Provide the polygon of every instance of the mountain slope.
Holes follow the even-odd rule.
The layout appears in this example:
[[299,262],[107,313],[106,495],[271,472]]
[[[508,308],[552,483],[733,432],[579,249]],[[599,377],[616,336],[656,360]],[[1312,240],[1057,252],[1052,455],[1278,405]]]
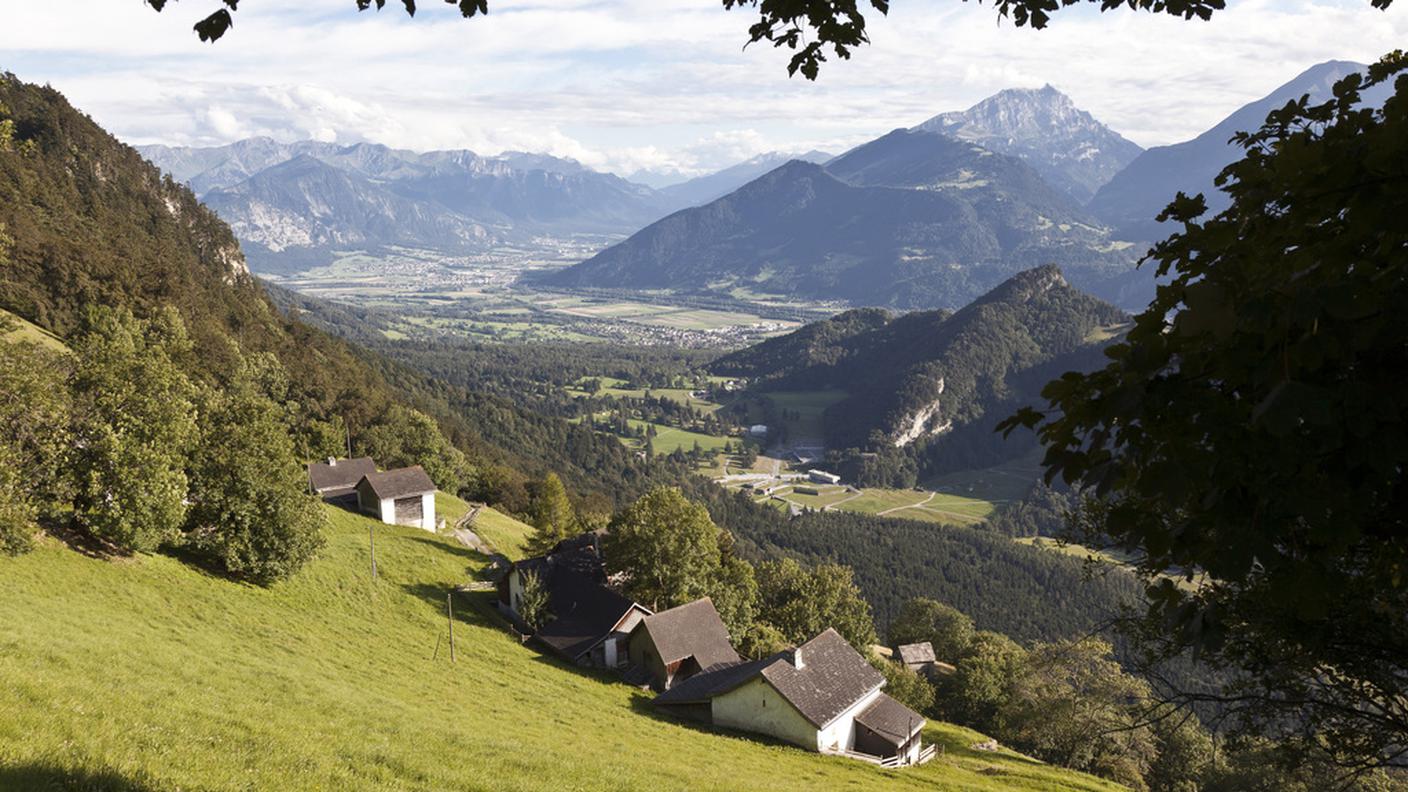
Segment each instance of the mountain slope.
[[[931,764],[898,772],[715,731],[655,715],[646,693],[548,658],[512,637],[487,613],[487,592],[455,592],[456,663],[448,662],[446,594],[481,571],[488,559],[423,531],[374,523],[348,512],[325,506],[327,546],[301,575],[271,590],[235,584],[163,556],[139,556],[123,564],[89,557],[48,539],[28,557],[0,557],[0,612],[26,614],[0,624],[0,789],[96,789],[129,792],[172,789],[519,790],[565,788],[589,790],[724,789],[803,790],[865,786],[876,790],[938,788],[975,792],[1006,789],[1115,791],[1113,784],[1044,765],[1006,751],[974,752],[981,735],[941,723],[926,726],[926,738],[945,748]],[[373,583],[367,571],[368,530],[375,530],[379,578]]]
[[[1242,157],[1242,149],[1229,141],[1237,131],[1254,131],[1260,127],[1268,113],[1308,93],[1313,103],[1329,100],[1334,82],[1349,74],[1367,68],[1361,64],[1344,61],[1329,61],[1310,68],[1263,98],[1247,104],[1207,131],[1189,141],[1147,149],[1099,190],[1086,207],[1127,239],[1152,240],[1162,239],[1175,229],[1154,220],[1179,191],[1192,195],[1202,192],[1206,198],[1210,212],[1217,213],[1229,205],[1228,196],[1214,185],[1214,178],[1224,167]],[[1376,106],[1382,103],[1389,86],[1382,86],[1365,94],[1365,105]]]
[[1143,150],[1075,106],[1071,99],[1048,84],[1041,89],[1006,89],[965,110],[940,114],[919,125],[914,129],[942,133],[1000,153],[1018,157],[1032,166],[1051,184],[1082,204]]
[[830,161],[825,168],[794,160],[708,205],[675,213],[588,260],[546,278],[560,286],[642,289],[659,288],[726,291],[741,288],[796,297],[902,308],[956,307],[968,302],[1019,270],[1046,263],[1059,263],[1079,285],[1096,290],[1128,275],[1134,257],[1022,161],[936,134],[899,130]]
[[817,164],[823,164],[835,155],[814,150],[794,155],[781,152],[771,152],[762,154],[714,173],[694,178],[681,183],[662,188],[658,191],[680,208],[703,205],[732,192],[747,183],[790,161],[795,160]]
[[485,248],[492,238],[487,228],[433,204],[409,200],[361,176],[328,165],[305,154],[300,156],[270,167],[230,188],[212,189],[203,201],[226,221],[241,240],[257,271],[278,272],[282,261],[279,254],[300,249],[335,250],[369,249],[376,250],[392,246],[427,247],[453,254]]
[[826,410],[827,442],[833,449],[865,445],[874,432],[882,433],[889,444],[900,447],[931,439],[941,444],[946,434],[973,424],[990,423],[998,409],[1019,397],[1032,397],[1048,377],[1048,368],[1079,367],[1074,357],[1088,355],[1095,330],[1124,321],[1121,311],[1071,287],[1055,267],[1047,266],[1020,273],[957,312],[915,312],[896,317],[874,310],[852,311],[724,357],[711,366],[713,374],[748,377],[762,390],[845,390],[849,396]]
[[641,185],[587,169],[575,161],[518,151],[489,158],[464,150],[418,153],[370,143],[343,145],[309,141],[282,143],[266,138],[255,138],[209,149],[145,145],[140,151],[177,180],[188,184],[234,226],[241,240],[248,244],[256,271],[296,270],[329,262],[336,251],[364,245],[373,248],[396,245],[454,255],[501,241],[514,242],[540,236],[628,233],[662,216],[673,206],[670,200]]

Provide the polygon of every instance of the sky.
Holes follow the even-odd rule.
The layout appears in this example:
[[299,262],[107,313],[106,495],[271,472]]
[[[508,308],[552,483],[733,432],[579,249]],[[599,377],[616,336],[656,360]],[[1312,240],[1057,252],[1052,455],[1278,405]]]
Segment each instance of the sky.
[[745,43],[754,12],[724,10],[719,0],[490,0],[490,15],[462,20],[453,7],[426,0],[413,20],[392,0],[383,11],[357,12],[354,0],[245,0],[227,36],[213,44],[199,42],[190,25],[220,5],[216,0],[181,0],[158,15],[139,0],[0,0],[0,68],[31,82],[49,83],[117,136],[131,144],[216,145],[262,134],[282,140],[368,141],[417,150],[468,148],[487,156],[507,150],[545,152],[657,184],[716,170],[765,151],[839,151],[945,111],[963,109],[1004,88],[1052,84],[1113,129],[1145,147],[1189,139],[1318,62],[1333,59],[1371,61],[1408,40],[1408,0],[1382,13],[1363,0],[1233,0],[1209,22],[1082,7],[1059,12],[1041,32],[1000,21],[992,5],[954,0],[893,0],[889,17],[869,17],[870,42],[846,61],[829,60],[816,83],[786,76],[786,52]]

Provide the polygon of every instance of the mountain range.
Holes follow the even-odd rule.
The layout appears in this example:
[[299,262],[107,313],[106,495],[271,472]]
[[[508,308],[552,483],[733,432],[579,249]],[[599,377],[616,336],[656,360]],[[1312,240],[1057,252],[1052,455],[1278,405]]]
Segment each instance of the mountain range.
[[554,286],[643,289],[665,288],[738,294],[753,292],[908,309],[961,306],[1017,272],[1044,263],[1059,263],[1080,286],[1104,294],[1129,274],[1135,259],[1134,251],[1111,236],[1071,198],[1048,184],[1027,162],[937,132],[897,130],[820,165],[793,160],[715,202],[668,216],[582,263],[545,277]]
[[[1086,207],[1124,238],[1151,241],[1164,238],[1177,229],[1155,221],[1156,217],[1180,190],[1190,196],[1201,192],[1207,201],[1210,214],[1222,211],[1231,203],[1227,194],[1215,186],[1215,178],[1227,165],[1241,158],[1243,150],[1231,140],[1238,131],[1254,131],[1260,128],[1268,113],[1308,94],[1312,104],[1329,100],[1334,82],[1348,75],[1366,70],[1366,65],[1345,61],[1330,61],[1313,66],[1262,98],[1245,105],[1205,132],[1190,140],[1145,150],[1099,188]],[[1363,101],[1366,106],[1380,106],[1392,88],[1382,85],[1365,93]]]
[[[1058,263],[1077,286],[1130,309],[1144,304],[1152,290],[1152,278],[1131,268],[1147,244],[1171,232],[1153,219],[1177,192],[1204,193],[1213,212],[1228,203],[1213,179],[1241,150],[1229,142],[1236,131],[1257,129],[1267,112],[1304,93],[1323,101],[1335,80],[1364,66],[1333,60],[1311,68],[1189,141],[1144,150],[1107,127],[1054,87],[1004,90],[962,111],[939,114],[908,130],[897,130],[836,157],[822,152],[764,154],[701,177],[656,189],[550,155],[514,152],[488,157],[462,150],[419,153],[375,144],[283,143],[261,137],[213,148],[142,147],[140,152],[209,203],[236,230],[255,272],[289,272],[329,262],[341,251],[416,248],[451,255],[481,253],[537,239],[589,234],[622,241],[542,282],[552,287],[703,292],[748,298],[758,295],[910,309],[958,307],[1023,268]],[[1386,87],[1365,97],[1368,104],[1381,103]]]

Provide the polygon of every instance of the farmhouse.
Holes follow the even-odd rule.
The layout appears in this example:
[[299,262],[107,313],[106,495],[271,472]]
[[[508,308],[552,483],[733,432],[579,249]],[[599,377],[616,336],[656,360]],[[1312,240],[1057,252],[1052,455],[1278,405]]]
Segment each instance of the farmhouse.
[[532,574],[548,593],[548,610],[551,617],[533,636],[551,651],[577,664],[612,669],[618,668],[626,662],[626,640],[630,633],[650,611],[607,587],[596,534],[586,533],[558,543],[548,554],[512,563],[498,583],[499,607],[520,622],[525,575]]
[[643,618],[631,632],[628,641],[628,656],[633,667],[641,669],[656,690],[668,690],[676,683],[710,669],[739,663],[739,656],[730,644],[728,632],[711,600],[707,597]]
[[324,462],[312,462],[308,464],[307,469],[310,491],[326,500],[355,499],[357,485],[364,476],[376,472],[376,465],[370,457],[343,459],[330,457]]
[[934,749],[921,746],[921,733],[926,719],[883,693],[884,678],[832,628],[803,645],[758,661],[735,663],[682,680],[654,700],[662,709],[724,727],[770,735],[810,750],[850,756],[891,766],[919,763],[931,757]]
[[357,501],[362,511],[376,517],[385,523],[418,527],[431,531],[436,530],[435,499],[436,486],[420,465],[388,471],[366,473],[356,484]]

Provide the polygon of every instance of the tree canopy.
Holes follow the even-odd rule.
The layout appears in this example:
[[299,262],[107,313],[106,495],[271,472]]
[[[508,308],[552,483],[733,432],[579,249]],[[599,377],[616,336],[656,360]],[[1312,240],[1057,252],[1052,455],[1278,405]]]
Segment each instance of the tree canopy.
[[[1247,154],[1217,179],[1234,200],[1228,211],[1206,220],[1203,197],[1179,195],[1160,218],[1182,222],[1184,230],[1154,247],[1149,256],[1168,280],[1123,342],[1108,348],[1109,365],[1091,374],[1068,373],[1044,389],[1051,413],[1027,409],[1006,425],[1036,426],[1044,445],[1048,480],[1057,476],[1099,497],[1080,523],[1084,539],[1111,542],[1140,556],[1151,604],[1141,634],[1157,660],[1191,648],[1207,661],[1243,671],[1243,682],[1216,697],[1246,717],[1345,763],[1408,765],[1408,585],[1408,492],[1402,481],[1408,461],[1408,333],[1399,315],[1408,293],[1408,55],[1398,52],[1334,85],[1332,100],[1313,106],[1303,97],[1270,114],[1261,129],[1237,136]],[[1365,89],[1392,80],[1397,91],[1377,111],[1359,102]]]
[[[815,80],[828,56],[848,60],[854,48],[869,42],[866,26],[867,13],[889,14],[890,0],[721,0],[724,9],[755,9],[758,18],[748,29],[748,44],[765,41],[793,52],[787,67],[789,76],[800,72],[806,79]],[[991,0],[1001,19],[1010,19],[1017,27],[1045,28],[1057,11],[1077,5],[1098,5],[1101,11],[1128,9],[1192,19],[1207,20],[1226,7],[1225,0]],[[202,41],[217,41],[229,31],[240,0],[219,0],[221,7],[197,21],[193,28]],[[489,13],[488,0],[443,0],[466,18]],[[384,8],[387,0],[353,0],[358,11]],[[416,0],[399,0],[408,15],[414,16],[418,8]],[[145,0],[148,6],[159,12],[166,8],[169,0]],[[1374,8],[1388,9],[1394,0],[1368,0]]]

